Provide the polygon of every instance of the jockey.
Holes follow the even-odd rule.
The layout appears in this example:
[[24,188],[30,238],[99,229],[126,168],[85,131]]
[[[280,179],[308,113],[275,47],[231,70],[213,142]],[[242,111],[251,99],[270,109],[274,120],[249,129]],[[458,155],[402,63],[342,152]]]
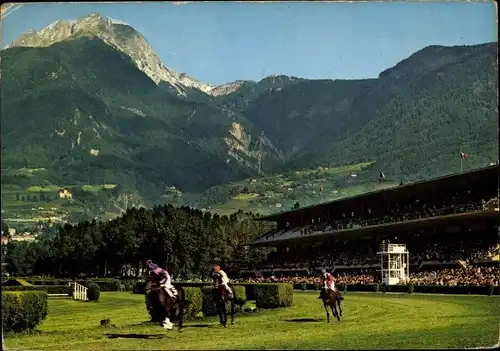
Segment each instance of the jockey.
[[322,271],[322,275],[324,286],[325,291],[328,289],[330,289],[335,292],[337,291],[335,287],[335,280],[332,274],[327,272],[324,268]]
[[229,279],[226,273],[222,270],[218,264],[215,264],[214,267],[214,274],[219,274],[221,277],[222,284],[227,291],[228,291],[230,295],[228,296],[232,297],[233,293],[231,289],[228,284],[229,283]]
[[168,272],[165,270],[161,268],[150,260],[149,260],[145,263],[147,264],[151,274],[156,278],[161,287],[165,288],[166,291],[171,298],[176,298],[177,296],[177,292],[175,288],[172,284],[171,282],[171,278]]

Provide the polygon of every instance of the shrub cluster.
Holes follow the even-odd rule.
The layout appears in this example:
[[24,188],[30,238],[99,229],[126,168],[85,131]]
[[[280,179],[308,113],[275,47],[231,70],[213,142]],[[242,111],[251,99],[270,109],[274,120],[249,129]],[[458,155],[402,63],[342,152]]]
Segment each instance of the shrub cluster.
[[4,332],[19,332],[32,329],[38,325],[47,315],[47,293],[42,291],[25,291],[21,292],[2,292],[2,324]]
[[256,284],[255,290],[256,298],[256,306],[259,308],[269,308],[290,307],[293,303],[293,284],[287,283],[280,283],[276,284],[270,283],[266,283],[262,284]]
[[89,301],[98,301],[100,296],[101,291],[99,285],[93,282],[91,282],[86,285],[87,289],[88,287],[87,293],[87,297]]
[[[214,298],[214,288],[207,284],[199,284],[196,286],[190,286],[186,287],[181,284],[175,284],[183,287],[186,299],[190,301],[190,305],[186,309],[184,315],[186,319],[193,319],[197,318],[201,315],[208,316],[213,316],[217,314]],[[281,286],[275,290],[281,294],[280,303],[280,307],[290,306],[293,299],[293,286],[290,284],[258,284],[256,285]],[[235,296],[235,305],[244,305],[248,298],[248,291],[254,291],[256,284],[246,284],[245,286],[241,285],[232,286]],[[146,307],[150,315],[152,321],[159,321],[159,317],[155,315],[147,294],[145,298]],[[139,293],[144,293],[144,282],[135,283],[134,292]]]

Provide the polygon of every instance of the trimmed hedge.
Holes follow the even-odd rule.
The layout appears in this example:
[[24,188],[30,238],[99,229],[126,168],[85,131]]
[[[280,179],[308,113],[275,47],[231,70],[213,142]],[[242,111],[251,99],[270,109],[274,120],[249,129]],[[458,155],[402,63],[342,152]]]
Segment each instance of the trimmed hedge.
[[288,307],[293,304],[293,285],[288,283],[269,283],[265,284],[255,284],[256,306],[259,308],[271,308]]
[[202,311],[205,317],[206,316],[213,316],[217,315],[217,312],[214,299],[214,288],[209,286],[204,286],[206,287],[201,287],[200,290],[202,297]]
[[[201,289],[197,287],[185,287],[183,289],[185,293],[185,298],[191,302],[189,306],[185,309],[184,313],[184,317],[186,320],[193,319],[197,318],[202,310],[203,302],[202,298]],[[147,294],[143,294],[145,295],[145,300],[146,308],[151,317],[151,322],[159,322],[160,318],[155,312],[152,308]],[[178,286],[175,287],[178,289]]]
[[74,282],[75,281],[79,284],[86,286],[91,283],[95,283],[99,285],[101,291],[120,291],[122,288],[122,284],[119,279],[109,278],[93,278],[72,280],[70,279],[39,278],[34,279],[26,278],[16,280],[24,280],[29,283],[35,286],[59,286],[66,285],[70,282]]
[[73,290],[71,286],[65,285],[61,285],[55,286],[53,285],[43,286],[37,285],[39,286],[4,286],[1,288],[5,291],[44,291],[48,293],[49,294],[66,294],[71,295]]
[[185,294],[185,299],[191,302],[189,306],[186,309],[185,313],[186,319],[195,319],[203,309],[203,299],[200,287],[183,287]]
[[[202,299],[202,309],[204,316],[213,316],[217,315],[217,312],[214,299],[214,288],[210,286],[204,286],[200,288]],[[245,286],[238,285],[236,285],[232,287],[236,298],[235,305],[238,301],[242,305],[247,301],[246,290]]]
[[87,293],[87,297],[89,301],[98,301],[100,296],[100,288],[98,284],[92,282],[88,284],[87,289],[88,287]]
[[19,332],[35,328],[40,322],[46,318],[47,314],[47,301],[48,297],[46,292],[42,291],[26,291],[22,292],[2,292],[2,324],[4,332]]

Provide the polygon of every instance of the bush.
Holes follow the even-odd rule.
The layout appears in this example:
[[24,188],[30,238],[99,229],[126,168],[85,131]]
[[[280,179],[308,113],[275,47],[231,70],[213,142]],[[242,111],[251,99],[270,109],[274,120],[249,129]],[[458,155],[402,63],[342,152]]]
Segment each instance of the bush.
[[209,316],[213,316],[217,315],[217,310],[215,305],[214,296],[214,288],[212,287],[203,287],[199,290],[201,291],[202,299],[202,309],[204,316],[208,317]]
[[244,286],[240,285],[236,285],[232,286],[235,295],[235,299],[238,300],[242,301],[242,304],[248,300],[247,298],[246,289]]
[[258,308],[269,308],[288,307],[292,305],[293,301],[293,285],[288,283],[272,283],[268,284],[256,284],[255,292],[256,296],[256,304]]
[[407,287],[408,289],[408,294],[413,294],[414,290],[414,284],[412,283],[408,283]]
[[87,296],[88,300],[91,301],[98,301],[99,299],[101,290],[99,285],[93,282],[89,283],[88,284],[87,289],[88,287]]
[[255,300],[255,294],[256,284],[252,283],[241,283],[237,285],[245,287],[245,291],[247,300]]
[[182,289],[184,289],[185,293],[185,299],[191,301],[190,305],[186,308],[186,319],[194,319],[199,313],[203,311],[203,300],[201,290],[201,288],[197,287],[186,287]]
[[255,303],[247,302],[242,308],[244,312],[255,312],[257,311],[257,307],[256,307]]
[[47,315],[47,293],[42,291],[27,291],[23,292],[2,292],[2,324],[4,332],[20,332],[26,330],[32,329],[38,325]]

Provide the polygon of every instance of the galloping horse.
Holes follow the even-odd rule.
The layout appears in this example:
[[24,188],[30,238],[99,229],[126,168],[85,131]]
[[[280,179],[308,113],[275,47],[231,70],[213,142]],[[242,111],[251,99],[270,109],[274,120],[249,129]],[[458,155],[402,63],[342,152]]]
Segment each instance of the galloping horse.
[[234,325],[234,317],[235,311],[234,306],[235,294],[234,289],[230,288],[233,290],[233,295],[231,298],[226,288],[222,284],[222,279],[219,274],[215,273],[213,276],[213,280],[215,288],[213,291],[213,297],[218,313],[221,324],[225,327],[227,327],[227,315],[226,306],[227,302],[230,302],[231,325]]
[[145,288],[146,298],[152,311],[152,320],[159,323],[164,329],[171,330],[173,327],[172,319],[174,322],[177,318],[179,331],[183,328],[183,317],[184,307],[189,301],[185,300],[185,293],[182,287],[177,287],[178,295],[176,299],[172,298],[165,290],[164,288],[160,286],[154,277],[148,276],[146,280],[146,284]]
[[[327,320],[330,324],[330,314],[328,310],[328,306],[331,309],[333,316],[337,318],[338,321],[340,321],[340,316],[342,316],[341,300],[343,299],[338,291],[333,291],[330,289],[322,288],[320,298],[322,298],[323,303],[327,316]],[[337,305],[339,310],[337,312]]]

